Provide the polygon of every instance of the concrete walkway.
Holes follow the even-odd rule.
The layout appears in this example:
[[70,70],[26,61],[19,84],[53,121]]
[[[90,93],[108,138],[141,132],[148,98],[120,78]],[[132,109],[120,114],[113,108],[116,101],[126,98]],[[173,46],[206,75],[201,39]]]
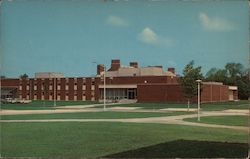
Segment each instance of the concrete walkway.
[[[10,122],[117,122],[136,123],[151,123],[170,124],[182,125],[195,126],[207,127],[216,128],[223,128],[240,130],[244,131],[248,131],[248,127],[238,126],[228,126],[224,125],[208,124],[203,123],[187,122],[182,120],[185,118],[192,118],[197,117],[197,114],[189,114],[187,115],[168,116],[164,117],[156,117],[140,118],[120,119],[55,119],[35,120],[0,120],[0,122],[5,122],[3,123]],[[222,111],[210,112],[206,111],[208,112],[203,112],[201,113],[201,117],[206,116],[216,116],[235,115],[247,115],[244,113],[240,112],[236,113],[226,112],[226,113]]]
[[[183,119],[188,118],[193,118],[197,117],[196,109],[190,109],[190,112],[192,112],[195,114],[178,115],[174,116],[156,117],[140,118],[118,119],[53,119],[31,120],[0,120],[0,122],[57,122],[118,122],[141,123],[150,123],[173,124],[182,125],[197,126],[207,127],[220,128],[224,128],[240,130],[247,131],[249,127],[237,126],[231,126],[199,123],[183,121]],[[42,114],[65,113],[89,112],[102,112],[105,110],[102,108],[94,108],[98,106],[103,106],[103,104],[93,104],[91,105],[86,105],[64,106],[59,106],[55,108],[57,109],[51,110],[0,110],[0,115],[8,115],[29,114]],[[179,108],[157,109],[142,109],[139,107],[122,107],[116,106],[118,107],[112,107],[106,108],[106,111],[123,112],[150,112],[154,113],[161,112],[161,113],[168,112],[177,112],[181,111],[183,112],[187,112],[187,108]],[[250,115],[248,110],[229,109],[231,110],[213,111],[201,111],[200,117],[207,116],[216,116],[239,115]],[[107,106],[116,105],[126,104],[128,103],[108,103]]]

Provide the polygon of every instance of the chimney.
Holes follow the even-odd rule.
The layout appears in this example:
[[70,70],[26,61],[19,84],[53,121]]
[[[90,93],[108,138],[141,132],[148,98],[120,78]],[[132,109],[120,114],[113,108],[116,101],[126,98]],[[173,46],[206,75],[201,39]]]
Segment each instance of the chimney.
[[110,71],[117,71],[120,67],[120,60],[118,59],[113,59],[111,62],[111,66]]
[[99,64],[98,66],[97,64],[97,75],[98,75],[102,74],[100,73],[104,71],[104,65],[103,64]]
[[173,73],[174,75],[175,73],[175,68],[171,67],[167,69],[169,70],[168,71]]
[[138,62],[130,62],[130,66],[136,68],[138,68]]

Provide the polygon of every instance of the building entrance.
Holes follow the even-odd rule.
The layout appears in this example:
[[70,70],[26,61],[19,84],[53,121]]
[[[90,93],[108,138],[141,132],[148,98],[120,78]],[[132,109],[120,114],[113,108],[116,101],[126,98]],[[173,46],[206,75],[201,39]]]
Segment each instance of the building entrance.
[[[113,100],[130,99],[137,99],[137,89],[135,88],[107,88],[106,91],[106,99],[109,100]],[[100,89],[100,99],[102,100],[104,97],[104,89]]]
[[128,95],[128,99],[136,99],[136,89],[128,89],[127,92]]

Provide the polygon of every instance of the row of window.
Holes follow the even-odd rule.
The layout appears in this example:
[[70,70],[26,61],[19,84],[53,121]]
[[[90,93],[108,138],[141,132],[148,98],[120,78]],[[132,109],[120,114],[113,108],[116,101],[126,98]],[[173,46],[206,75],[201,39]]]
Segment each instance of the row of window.
[[[54,81],[52,78],[50,81],[49,79],[49,85],[53,85]],[[60,79],[55,82],[59,85],[61,85],[61,80]],[[65,84],[68,85],[69,85],[69,81],[70,80],[66,79]],[[34,80],[34,85],[37,85],[37,80]],[[74,85],[77,85],[77,80],[74,80]],[[83,85],[86,85],[86,80],[83,80]],[[93,81],[92,79],[91,84],[94,85],[95,83],[94,79]],[[44,85],[45,83],[43,79],[41,84]],[[27,83],[30,83],[30,80],[27,80]],[[22,81],[20,81],[20,85],[22,85]]]
[[[38,98],[38,96],[36,95],[32,98],[35,100],[39,99]],[[69,96],[66,95],[65,98],[66,101],[69,100]],[[54,100],[53,97],[54,96],[49,96],[49,100]],[[85,101],[86,100],[86,96],[82,96],[82,100]],[[56,100],[61,100],[61,97],[59,96],[58,95]],[[41,100],[44,100],[45,98],[45,96],[41,96]],[[77,99],[77,96],[74,96],[74,101],[78,100]],[[30,99],[29,94],[28,96],[27,94],[26,99]],[[92,96],[91,99],[93,101],[96,99]],[[22,99],[22,97],[20,94],[19,98]]]
[[[37,90],[38,89],[36,85],[34,85],[33,88],[33,90]],[[57,90],[61,90],[61,86],[59,84],[57,87]],[[69,86],[67,85],[65,85],[65,90],[69,90]],[[91,90],[95,90],[95,86],[93,84],[91,87]],[[82,90],[86,90],[86,85],[83,85],[82,88]],[[26,87],[26,90],[29,90],[30,86],[28,84]],[[53,86],[49,86],[48,90],[49,88],[49,90],[53,90]],[[74,85],[74,90],[79,90],[77,88],[79,87],[75,86]],[[42,85],[41,90],[45,90],[45,87],[43,86]],[[19,86],[19,90],[22,90],[23,87],[21,86]]]
[[[91,91],[91,95],[94,96],[95,92],[93,91]],[[87,95],[86,94],[85,91],[82,92],[83,96]],[[56,93],[59,97],[61,94],[60,92],[59,92]],[[74,92],[74,95],[77,96],[78,94],[78,92]],[[41,92],[41,95],[45,95],[45,92]],[[69,95],[69,92],[65,92],[65,95]],[[54,92],[51,92],[48,94],[53,95],[54,93]],[[35,92],[34,95],[37,95],[37,92]],[[30,91],[29,93],[26,94],[29,95],[30,95]]]

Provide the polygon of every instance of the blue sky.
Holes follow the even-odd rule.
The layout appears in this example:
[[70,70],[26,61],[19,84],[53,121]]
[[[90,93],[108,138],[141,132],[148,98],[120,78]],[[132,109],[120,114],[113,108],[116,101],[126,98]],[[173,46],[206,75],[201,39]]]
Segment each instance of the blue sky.
[[51,71],[52,72],[61,72],[68,76],[90,76],[95,74],[97,65],[92,62],[103,63],[110,67],[110,60],[120,58],[122,64],[126,65],[131,61],[138,61],[140,66],[157,65],[163,65],[165,69],[175,66],[177,73],[181,74],[184,67],[189,61],[194,60],[196,66],[201,65],[205,74],[212,67],[222,68],[228,62],[239,62],[248,67],[248,42],[249,38],[248,23],[248,3],[246,0],[216,1],[178,1],[174,0],[164,1],[118,1],[50,0],[5,0],[1,3],[0,14],[0,46],[2,75],[9,77],[17,77],[21,74],[26,73],[32,77],[35,72]]

